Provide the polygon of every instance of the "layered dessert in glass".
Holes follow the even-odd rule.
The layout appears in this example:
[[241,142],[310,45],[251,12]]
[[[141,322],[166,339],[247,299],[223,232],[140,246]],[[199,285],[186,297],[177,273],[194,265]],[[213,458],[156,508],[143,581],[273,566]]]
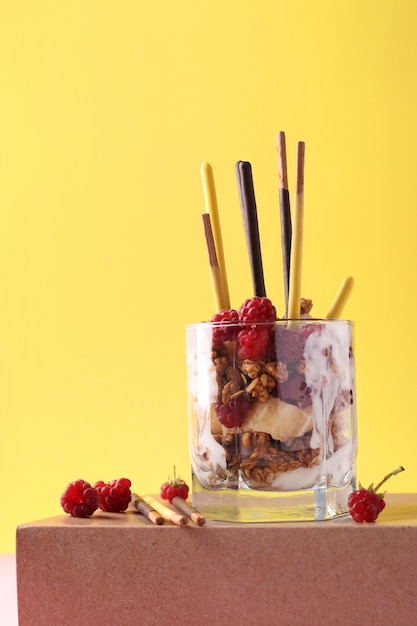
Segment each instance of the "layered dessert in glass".
[[347,512],[346,501],[355,484],[355,461],[357,448],[352,323],[344,320],[308,319],[265,321],[255,323],[231,321],[227,324],[210,322],[187,326],[187,355],[190,451],[192,465],[194,505],[208,517],[241,521],[271,521],[284,519],[325,519]]

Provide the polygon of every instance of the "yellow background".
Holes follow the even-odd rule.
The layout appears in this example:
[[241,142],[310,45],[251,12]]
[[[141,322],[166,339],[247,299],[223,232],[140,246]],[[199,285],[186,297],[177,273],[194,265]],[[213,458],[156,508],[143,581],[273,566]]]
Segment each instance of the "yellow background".
[[215,176],[232,304],[237,308],[252,289],[233,166],[236,160],[251,160],[257,199],[267,293],[281,311],[283,307],[275,138],[277,130],[286,131],[290,188],[294,184],[295,142],[306,141],[303,295],[314,300],[314,314],[324,316],[343,277],[352,273],[357,281],[344,315],[356,321],[357,395],[360,444],[358,477],[367,484],[402,463],[407,471],[389,484],[390,491],[415,491],[416,390],[416,235],[415,184],[417,129],[417,10],[414,0],[291,1],[195,0],[145,2],[141,0],[1,0],[0,9],[0,551],[13,551],[15,525],[61,513],[59,497],[68,482],[81,477],[91,482],[129,476],[137,492],[156,492],[175,466],[189,480],[186,415],[184,325],[211,317],[214,307],[201,219],[204,206],[199,167],[203,160],[211,162]]

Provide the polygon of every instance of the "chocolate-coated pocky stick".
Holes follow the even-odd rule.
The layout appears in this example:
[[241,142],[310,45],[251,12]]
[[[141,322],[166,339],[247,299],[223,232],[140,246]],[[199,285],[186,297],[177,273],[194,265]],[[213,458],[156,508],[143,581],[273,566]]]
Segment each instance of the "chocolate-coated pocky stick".
[[164,519],[158,512],[142,499],[138,494],[132,493],[131,502],[129,506],[137,511],[143,515],[148,519],[155,525],[161,525],[164,523]]
[[251,164],[249,162],[239,161],[236,165],[236,173],[243,220],[252,276],[254,295],[260,297],[266,297],[261,250],[256,203],[254,190]]

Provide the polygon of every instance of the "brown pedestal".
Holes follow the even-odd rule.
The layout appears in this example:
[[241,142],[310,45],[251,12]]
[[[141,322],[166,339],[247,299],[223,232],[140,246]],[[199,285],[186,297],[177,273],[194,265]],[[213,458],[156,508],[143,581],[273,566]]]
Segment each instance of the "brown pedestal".
[[320,522],[265,524],[234,524],[208,521],[203,528],[190,524],[186,529],[171,525],[155,526],[136,513],[115,514],[96,513],[90,519],[77,519],[64,515],[18,526],[16,547],[19,618],[20,626],[103,626],[174,625],[253,626],[387,624],[410,626],[417,623],[417,494],[387,494],[387,506],[375,524],[357,524],[348,517],[332,521]]

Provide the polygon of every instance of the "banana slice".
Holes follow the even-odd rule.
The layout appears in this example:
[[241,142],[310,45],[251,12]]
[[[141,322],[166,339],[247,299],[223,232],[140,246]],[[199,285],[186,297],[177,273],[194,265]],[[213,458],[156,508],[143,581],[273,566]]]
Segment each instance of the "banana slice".
[[273,439],[285,442],[292,438],[301,436],[312,429],[312,407],[303,410],[278,398],[270,397],[266,403],[254,402],[250,409],[243,425],[242,430],[247,431],[255,431],[264,432],[270,434]]

